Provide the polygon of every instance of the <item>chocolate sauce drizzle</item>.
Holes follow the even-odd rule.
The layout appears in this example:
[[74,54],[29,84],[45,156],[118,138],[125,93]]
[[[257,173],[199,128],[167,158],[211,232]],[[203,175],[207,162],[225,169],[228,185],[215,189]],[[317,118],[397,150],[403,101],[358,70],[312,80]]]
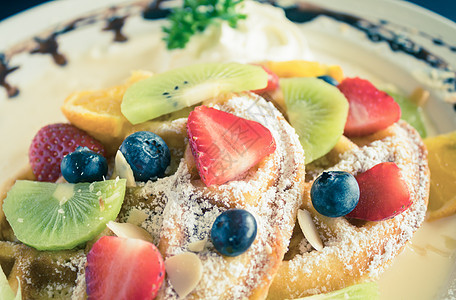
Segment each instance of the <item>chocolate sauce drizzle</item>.
[[171,12],[171,9],[167,8],[162,8],[161,9],[160,4],[164,2],[164,0],[157,0],[159,1],[154,1],[147,5],[145,9],[144,9],[142,13],[142,17],[147,20],[154,20],[166,18]]
[[58,33],[54,33],[49,36],[49,37],[42,39],[38,37],[33,38],[37,44],[36,48],[30,51],[31,54],[37,54],[35,53],[46,54],[50,54],[52,57],[55,63],[61,66],[62,66],[66,65],[67,61],[66,57],[62,54],[58,52],[58,44],[56,40],[57,34]]
[[[381,20],[377,23],[372,22],[362,18],[352,15],[333,11],[307,4],[302,5],[285,8],[285,13],[288,19],[297,23],[302,23],[311,21],[317,17],[323,15],[347,24],[365,33],[368,39],[375,43],[382,42],[386,42],[392,51],[397,52],[402,52],[412,56],[426,63],[432,67],[449,71],[449,64],[443,59],[433,54],[423,47],[419,45],[403,34],[400,34],[386,27],[391,23],[385,20]],[[456,48],[443,42],[443,40],[432,37],[423,33],[419,34],[425,35],[437,45],[441,46],[445,46],[451,49]]]
[[122,33],[122,29],[125,23],[127,16],[121,17],[113,16],[115,17],[109,18],[107,21],[107,25],[102,29],[105,31],[113,31],[114,33],[114,41],[117,42],[124,42],[128,40],[128,38]]
[[6,91],[9,98],[16,96],[19,92],[18,88],[10,85],[6,80],[7,75],[16,70],[20,67],[19,66],[11,67],[9,67],[9,62],[8,62],[3,54],[0,54],[0,84]]
[[[303,23],[311,21],[320,16],[326,16],[338,21],[349,25],[358,30],[362,31],[371,42],[378,43],[383,42],[387,43],[392,51],[397,52],[401,52],[414,57],[418,60],[422,61],[433,68],[451,72],[455,75],[450,78],[445,79],[444,82],[448,87],[447,91],[451,93],[456,92],[456,74],[446,60],[432,53],[424,47],[416,43],[404,34],[389,28],[396,28],[403,32],[412,32],[409,28],[403,27],[385,20],[380,20],[376,23],[356,16],[344,13],[329,10],[313,5],[304,3],[299,5],[285,8],[285,13],[288,19],[297,23]],[[456,46],[445,43],[442,39],[434,37],[424,32],[418,32],[419,35],[432,41],[435,45],[448,48],[451,52],[456,52]]]
[[[170,8],[162,8],[161,4],[167,0],[137,0],[130,3],[110,7],[67,22],[60,25],[46,34],[21,43],[7,50],[0,54],[0,85],[6,89],[10,99],[19,93],[18,88],[12,86],[6,82],[6,76],[20,67],[17,66],[10,68],[8,64],[9,59],[19,53],[28,52],[32,54],[50,54],[57,65],[64,66],[67,62],[65,55],[59,52],[58,36],[95,23],[104,22],[105,26],[101,30],[114,32],[113,42],[126,42],[129,38],[121,32],[129,16],[140,15],[146,20],[153,20],[165,18],[170,12]],[[284,8],[287,18],[296,23],[302,23],[311,21],[317,17],[323,15],[347,24],[365,33],[369,40],[376,43],[385,41],[393,51],[406,53],[424,62],[434,68],[450,71],[450,66],[445,60],[435,55],[406,36],[397,33],[386,26],[390,23],[381,19],[378,24],[356,16],[329,10],[304,3],[299,5]],[[446,44],[442,39],[433,37],[424,33],[419,34],[431,40],[435,45],[446,47],[456,53],[456,46]],[[452,86],[450,92],[456,91],[456,78],[450,78]],[[271,4],[277,6],[276,2],[270,0]]]
[[0,53],[0,85],[6,89],[9,98],[13,98],[19,94],[19,88],[10,85],[6,80],[7,75],[19,68],[18,66],[10,68],[8,65],[9,60],[16,55],[23,53],[50,55],[55,63],[60,66],[65,66],[68,62],[65,54],[59,52],[59,47],[58,38],[62,35],[92,24],[102,22],[106,25],[100,30],[105,31],[111,31],[114,33],[113,42],[124,42],[128,40],[127,36],[123,34],[122,30],[126,20],[129,16],[142,14],[147,9],[151,7],[155,7],[159,8],[159,1],[151,2],[156,4],[151,4],[150,0],[140,0],[129,3],[111,7],[107,9],[103,9],[67,22],[60,24],[55,28],[16,45]]

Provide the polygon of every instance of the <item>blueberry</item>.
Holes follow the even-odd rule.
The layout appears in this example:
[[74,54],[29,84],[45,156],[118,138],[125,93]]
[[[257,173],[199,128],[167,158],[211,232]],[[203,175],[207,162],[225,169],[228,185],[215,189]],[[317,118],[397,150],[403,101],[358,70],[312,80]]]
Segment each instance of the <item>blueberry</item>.
[[107,160],[101,155],[92,151],[86,147],[77,147],[76,150],[63,157],[61,164],[61,172],[66,181],[72,183],[102,181],[106,177],[108,170]]
[[130,166],[133,172],[136,181],[140,181],[145,182],[149,180],[153,180],[159,177],[163,177],[167,168],[170,163],[170,152],[166,144],[163,139],[154,133],[147,131],[140,131],[130,135],[125,139],[120,147],[120,150]]
[[255,239],[257,232],[257,224],[253,215],[247,211],[242,209],[231,209],[224,212],[217,217],[211,228],[211,236],[212,242],[217,251],[223,255],[232,257],[237,256],[245,252],[251,245]]
[[338,217],[343,216],[351,212],[356,206],[359,199],[360,193],[358,184],[354,176],[349,173],[340,171],[330,171],[326,172],[323,172],[314,182],[311,188],[311,198],[314,208],[321,214],[330,217]]
[[316,78],[323,80],[328,83],[334,86],[336,86],[340,83],[337,80],[330,76],[326,75],[321,75],[323,76],[319,76]]

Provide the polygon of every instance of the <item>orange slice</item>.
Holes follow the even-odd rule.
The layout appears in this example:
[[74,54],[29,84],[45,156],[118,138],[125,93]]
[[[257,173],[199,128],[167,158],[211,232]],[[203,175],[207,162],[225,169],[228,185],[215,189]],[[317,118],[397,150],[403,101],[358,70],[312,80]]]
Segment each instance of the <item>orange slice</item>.
[[68,96],[61,109],[68,121],[92,135],[109,148],[116,148],[118,140],[124,137],[124,132],[128,130],[131,126],[127,119],[121,114],[120,106],[126,89],[135,82],[151,76],[149,72],[135,71],[125,84],[112,87],[100,90],[86,91],[75,92]]
[[316,77],[324,75],[328,75],[332,77],[339,82],[343,80],[343,72],[340,66],[334,65],[330,65],[322,64],[318,62],[301,60],[291,60],[289,61],[267,61],[260,64],[264,65],[281,78],[300,77]]
[[424,140],[429,152],[428,159],[431,174],[430,195],[428,207],[428,220],[433,220],[452,215],[456,212],[456,130],[454,132],[429,138]]

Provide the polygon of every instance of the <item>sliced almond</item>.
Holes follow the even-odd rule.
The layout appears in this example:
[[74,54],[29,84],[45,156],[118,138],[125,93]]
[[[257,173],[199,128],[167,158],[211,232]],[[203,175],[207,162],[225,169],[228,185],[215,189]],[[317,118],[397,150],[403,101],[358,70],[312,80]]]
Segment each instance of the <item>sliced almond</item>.
[[313,247],[318,251],[320,251],[324,246],[319,235],[315,225],[310,214],[307,210],[303,210],[299,209],[297,214],[298,222],[303,233],[305,237],[312,246]]
[[199,240],[191,243],[188,245],[188,249],[193,252],[199,252],[203,251],[204,248],[206,244],[207,240],[208,239],[202,239],[204,240]]
[[120,150],[118,150],[115,157],[115,163],[112,178],[116,178],[117,176],[123,179],[127,179],[126,185],[129,187],[134,187],[136,186],[136,182],[131,168],[124,156]]
[[152,238],[150,234],[144,229],[140,227],[130,223],[119,223],[111,221],[107,223],[107,227],[112,231],[119,237],[128,238],[140,239],[148,242],[152,242]]
[[139,226],[147,219],[148,215],[143,211],[136,208],[132,208],[129,212],[126,222]]
[[193,291],[201,279],[202,275],[202,264],[198,256],[191,252],[185,252],[180,254],[173,256],[165,260],[165,269],[171,284],[173,288],[176,292],[180,298],[184,298]]
[[68,183],[63,176],[60,176],[56,181],[55,183]]

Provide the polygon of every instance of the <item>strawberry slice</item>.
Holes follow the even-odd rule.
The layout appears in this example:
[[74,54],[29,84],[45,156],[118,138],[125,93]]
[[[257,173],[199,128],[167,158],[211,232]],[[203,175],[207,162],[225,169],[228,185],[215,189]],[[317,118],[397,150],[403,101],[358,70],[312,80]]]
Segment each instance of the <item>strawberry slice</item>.
[[344,131],[344,134],[348,136],[362,136],[371,134],[386,128],[399,120],[401,116],[401,111],[399,105],[395,102],[393,98],[386,93],[377,89],[373,84],[366,80],[357,78],[345,78],[338,86],[339,90],[345,95],[349,103],[349,111],[347,120]]
[[257,94],[261,94],[267,92],[271,92],[275,90],[279,87],[279,79],[278,75],[277,75],[268,68],[264,66],[260,65],[267,73],[268,75],[268,80],[267,85],[265,88],[257,90],[255,90],[251,91]]
[[359,186],[360,192],[359,202],[353,211],[348,214],[347,217],[371,221],[379,221],[391,218],[404,211],[412,204],[409,191],[406,183],[402,180],[399,167],[392,162],[381,163],[366,171],[355,176]]
[[103,236],[95,243],[90,251],[87,255],[87,262],[85,275],[86,279],[88,299],[145,299],[149,300],[155,297],[163,281],[165,272],[163,260],[157,248],[151,243],[138,239],[130,239],[111,236]]
[[190,114],[188,119],[187,128],[190,146],[194,157],[199,174],[203,182],[208,186],[215,184],[222,184],[237,177],[258,163],[266,156],[274,152],[276,147],[275,141],[272,136],[270,131],[258,122],[247,120],[226,112],[204,106],[200,106],[195,108]]

